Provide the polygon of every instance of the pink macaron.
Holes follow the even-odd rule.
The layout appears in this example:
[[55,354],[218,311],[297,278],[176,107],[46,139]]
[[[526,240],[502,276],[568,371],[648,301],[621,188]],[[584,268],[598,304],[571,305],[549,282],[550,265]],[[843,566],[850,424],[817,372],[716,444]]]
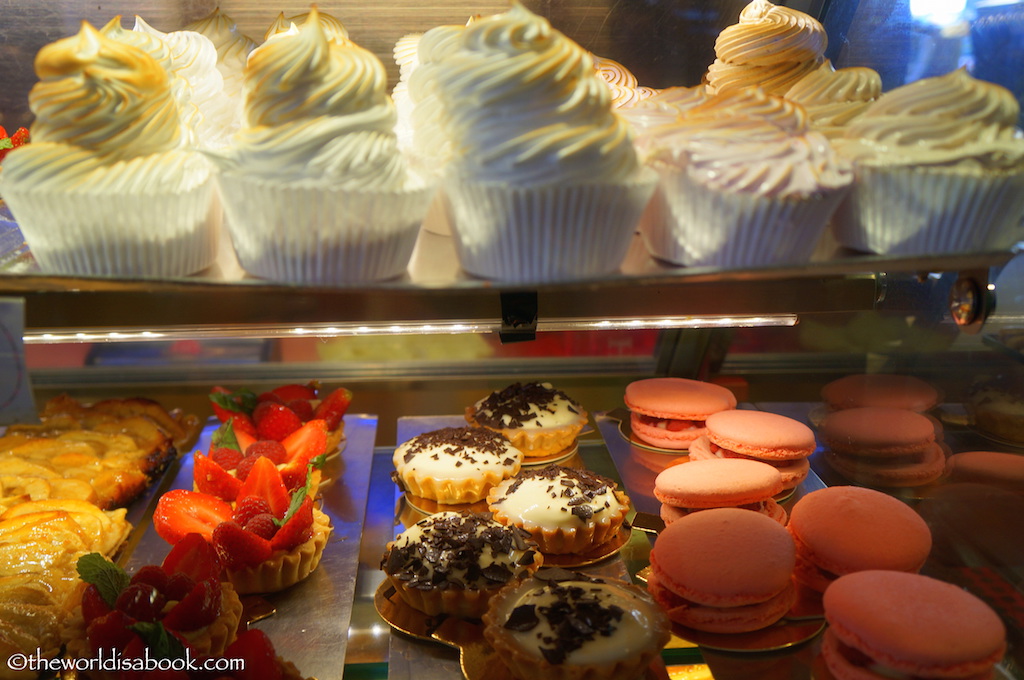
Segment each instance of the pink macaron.
[[631,413],[630,425],[634,435],[642,441],[660,448],[685,451],[693,440],[704,433],[704,421],[713,413],[736,408],[736,396],[729,389],[711,383],[690,379],[666,377],[645,379],[632,382],[626,387],[624,400]]
[[835,680],[879,680],[897,678],[964,680],[978,680],[992,677],[994,666],[1003,658],[1006,648],[1006,628],[997,613],[983,601],[958,586],[926,576],[896,571],[870,570],[844,576],[835,581],[824,594],[823,605],[828,627],[822,640],[821,657]]
[[792,576],[795,560],[795,548],[792,538],[780,524],[765,515],[736,508],[714,508],[688,515],[666,527],[658,536],[650,554],[651,568],[648,584],[649,593],[664,607],[672,621],[688,628],[715,633],[737,633],[759,630],[778,622],[789,610],[797,598]]
[[970,482],[1001,487],[1006,489],[1024,492],[1024,455],[1011,453],[988,451],[970,451],[954,454],[946,460],[946,471],[950,482]]
[[931,532],[926,522],[907,504],[889,495],[876,490],[853,486],[834,486],[814,491],[804,496],[792,507],[788,529],[796,544],[797,562],[794,577],[798,582],[822,593],[839,576],[865,570],[878,569],[918,572],[929,556],[932,544]]
[[714,458],[748,458],[767,463],[777,468],[782,476],[784,489],[792,489],[805,479],[809,471],[808,458],[816,449],[816,441],[812,430],[804,424],[792,418],[768,412],[747,410],[732,410],[714,414],[706,420],[707,442],[695,442],[690,451],[691,460]]
[[924,412],[936,406],[940,400],[940,392],[930,384],[913,376],[889,374],[853,374],[830,382],[822,388],[821,395],[828,408],[834,410],[872,406],[907,409],[918,412]]
[[820,435],[827,450],[825,458],[836,471],[851,481],[871,486],[890,487],[915,487],[930,483],[942,476],[945,465],[945,449],[937,441],[935,420],[910,410],[885,407],[860,407],[829,413],[820,424]]
[[784,525],[787,520],[787,513],[772,497],[783,490],[782,477],[776,468],[759,461],[735,458],[730,459],[694,460],[667,468],[656,477],[654,487],[654,496],[662,502],[661,516],[667,525],[688,514],[710,508],[735,507],[751,510],[767,515]]

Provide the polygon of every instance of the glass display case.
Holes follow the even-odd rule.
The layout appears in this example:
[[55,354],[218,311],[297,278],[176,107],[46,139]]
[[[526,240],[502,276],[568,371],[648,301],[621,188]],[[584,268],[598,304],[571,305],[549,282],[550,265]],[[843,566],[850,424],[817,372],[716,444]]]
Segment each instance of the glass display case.
[[[821,386],[845,375],[864,373],[912,374],[939,389],[942,401],[929,411],[950,455],[972,450],[1024,455],[1024,261],[1010,248],[977,247],[952,254],[904,256],[857,254],[825,238],[808,263],[754,268],[679,267],[653,258],[637,233],[620,268],[611,275],[564,282],[503,284],[464,273],[451,236],[421,231],[407,273],[395,280],[330,288],[265,281],[245,273],[225,237],[214,266],[195,275],[170,279],[58,275],[41,271],[9,218],[0,224],[0,304],[20,338],[12,339],[0,393],[21,386],[38,407],[62,393],[84,400],[144,396],[207,419],[212,385],[261,388],[312,380],[353,390],[345,448],[328,469],[322,504],[336,527],[321,567],[308,582],[252,603],[253,625],[269,632],[281,655],[315,678],[482,678],[490,661],[479,648],[479,631],[395,632],[379,614],[380,560],[385,546],[411,517],[391,476],[394,446],[428,428],[460,423],[465,406],[512,382],[548,381],[574,397],[590,414],[590,424],[579,440],[577,464],[619,481],[635,502],[634,529],[616,554],[582,568],[590,573],[642,581],[653,539],[647,517],[658,512],[652,493],[654,475],[669,463],[629,437],[622,395],[627,384],[650,376],[678,376],[714,382],[732,389],[742,408],[785,414],[817,428],[824,414]],[[836,66],[873,66],[886,89],[963,67],[1022,96],[1024,5],[1016,2],[871,0],[814,0],[784,3],[819,17],[829,34],[828,56]],[[958,484],[946,477],[922,488],[889,490],[924,516],[933,534],[933,551],[922,572],[965,588],[988,602],[1006,623],[1009,647],[996,677],[1024,679],[1024,538],[1018,518],[1024,509],[1022,481]],[[714,57],[714,40],[747,3],[652,0],[640,3],[524,2],[588,50],[623,63],[651,88],[697,85]],[[82,18],[101,26],[115,15],[140,15],[160,30],[175,30],[219,7],[258,41],[276,14],[307,11],[262,0],[108,3],[13,2],[0,9],[5,65],[0,125],[28,125],[33,56],[41,45],[74,32]],[[826,678],[817,662],[822,621],[790,640],[753,650],[673,640],[649,678]],[[393,86],[399,75],[391,51],[400,36],[505,10],[505,2],[424,4],[409,0],[381,3],[317,3],[343,20],[353,38],[382,58]],[[168,547],[153,531],[150,517],[160,492],[191,486],[191,458],[184,454],[131,510],[136,532],[120,559],[129,569],[158,560]],[[826,464],[820,440],[807,479],[784,507],[822,487],[850,483]],[[1005,419],[978,418],[979,395],[998,395]],[[210,420],[196,448],[204,451],[215,424]]]

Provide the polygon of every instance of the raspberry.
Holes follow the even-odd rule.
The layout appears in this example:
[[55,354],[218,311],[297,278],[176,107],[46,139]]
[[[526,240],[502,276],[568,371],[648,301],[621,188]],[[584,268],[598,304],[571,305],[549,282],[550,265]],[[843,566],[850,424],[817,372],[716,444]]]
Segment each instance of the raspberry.
[[139,621],[148,622],[156,621],[159,617],[166,602],[165,597],[151,585],[144,583],[134,583],[125,588],[118,597],[116,603],[116,609]]
[[268,540],[272,538],[277,531],[277,527],[274,521],[273,515],[266,513],[262,513],[252,517],[244,525],[244,529],[260,537]]
[[286,462],[287,452],[283,445],[279,441],[271,440],[258,440],[247,448],[245,454],[246,457],[259,456],[263,456],[269,459],[276,465]]
[[244,482],[247,478],[253,466],[260,457],[261,456],[247,456],[240,461],[235,471],[236,478]]
[[140,568],[131,578],[131,583],[143,583],[151,585],[158,591],[162,593],[166,590],[168,580],[168,576],[161,566],[154,565],[147,565]]
[[179,601],[185,598],[195,587],[196,583],[191,577],[183,573],[176,573],[169,577],[168,582],[164,591],[167,601]]
[[232,519],[240,525],[244,527],[250,519],[261,514],[271,514],[272,511],[267,500],[259,496],[244,496],[238,503],[232,515]]
[[218,464],[225,470],[235,469],[243,458],[243,454],[239,450],[223,447],[218,447],[213,450],[210,455],[211,459]]
[[96,584],[89,584],[83,592],[81,601],[82,615],[84,620],[87,625],[93,620],[107,614],[111,611],[110,608],[103,599]]

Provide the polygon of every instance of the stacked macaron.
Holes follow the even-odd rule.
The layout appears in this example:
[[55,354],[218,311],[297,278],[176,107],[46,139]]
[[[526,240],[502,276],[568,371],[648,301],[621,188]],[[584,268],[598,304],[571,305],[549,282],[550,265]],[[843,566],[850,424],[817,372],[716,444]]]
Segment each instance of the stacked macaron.
[[777,623],[793,606],[796,596],[792,575],[795,563],[795,546],[785,527],[765,515],[736,508],[717,508],[687,515],[667,527],[658,537],[650,554],[651,570],[648,580],[648,589],[653,598],[663,606],[672,622],[691,629],[714,633],[739,633],[759,630]]
[[969,451],[955,454],[949,457],[946,463],[946,471],[949,482],[969,482],[995,486],[1024,493],[1024,455],[1010,453],[989,451]]
[[998,615],[984,601],[955,585],[917,574],[879,570],[871,570],[844,576],[828,588],[823,599],[826,620],[829,625],[822,640],[821,657],[830,674],[837,680],[879,680],[895,678],[973,680],[993,677],[994,666],[1002,659],[1006,649],[1006,628]]
[[925,521],[910,507],[901,501],[880,491],[854,486],[834,486],[815,491],[803,497],[792,507],[788,529],[796,544],[796,565],[794,576],[796,582],[822,593],[840,576],[860,571],[879,569],[916,573],[921,569],[929,555],[932,543],[931,531]]
[[631,412],[630,426],[633,434],[642,441],[660,448],[676,450],[686,450],[692,442],[705,433],[705,421],[711,414],[736,408],[737,400],[733,393],[725,387],[696,380],[669,377],[645,379],[633,382],[626,387],[624,402]]
[[748,458],[767,463],[778,469],[782,477],[783,490],[793,489],[808,476],[809,468],[808,458],[816,448],[814,433],[809,427],[794,419],[774,413],[746,410],[731,410],[712,414],[706,421],[706,439],[695,442],[689,451],[691,460],[699,460],[715,458]]
[[940,402],[940,393],[935,387],[919,378],[907,375],[885,374],[853,374],[831,381],[822,387],[821,396],[827,407],[832,410],[873,406],[877,407],[900,408],[923,413],[935,407]]
[[870,486],[887,487],[916,487],[930,483],[942,475],[945,464],[945,453],[941,444],[936,441],[936,422],[925,415],[904,409],[885,407],[859,407],[833,412],[826,416],[820,427],[820,434],[826,449],[825,459],[833,469],[850,481]]
[[667,468],[656,477],[654,487],[654,496],[662,502],[660,515],[666,526],[692,513],[712,508],[732,507],[752,510],[768,516],[784,525],[787,520],[787,513],[772,497],[782,491],[782,476],[776,468],[759,461],[738,458],[718,460],[696,460]]

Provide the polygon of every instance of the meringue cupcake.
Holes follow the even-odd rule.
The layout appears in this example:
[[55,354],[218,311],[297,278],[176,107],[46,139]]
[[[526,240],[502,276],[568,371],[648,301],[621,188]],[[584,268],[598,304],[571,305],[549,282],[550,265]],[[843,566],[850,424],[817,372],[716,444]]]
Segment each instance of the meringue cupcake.
[[240,31],[235,21],[217,6],[209,15],[185,26],[185,30],[193,31],[202,34],[213,43],[217,53],[217,69],[222,76],[224,93],[236,104],[241,120],[242,92],[245,65],[249,54],[258,45],[254,40]]
[[806,112],[797,105],[754,88],[716,95],[683,113],[676,122],[652,128],[638,142],[648,153],[647,162],[660,176],[659,192],[643,222],[642,232],[648,251],[658,259],[685,266],[748,267],[807,262],[853,178],[851,165],[835,153],[822,133],[810,130]]
[[391,585],[408,605],[429,615],[445,614],[469,618],[478,618],[484,614],[492,597],[503,587],[528,577],[540,568],[544,560],[527,533],[516,527],[508,527],[486,516],[470,513],[442,512],[421,520],[404,531],[387,546],[381,564]]
[[882,84],[880,75],[871,68],[861,67],[834,68],[830,60],[826,59],[818,68],[805,76],[788,89],[783,96],[787,99],[800,105],[807,111],[812,129],[818,130],[830,139],[841,137],[849,124],[865,112],[869,105],[881,95]]
[[596,72],[588,52],[551,27],[550,23],[515,2],[507,12],[476,20],[459,33],[456,45],[437,63],[435,88],[443,108],[443,123],[455,151],[442,185],[451,205],[456,248],[464,271],[480,277],[513,282],[541,282],[579,279],[617,271],[631,242],[635,225],[654,188],[654,178],[641,170],[627,124],[612,112],[610,91]]
[[330,38],[315,7],[301,26],[274,35],[249,56],[245,82],[245,121],[228,150],[215,156],[231,236],[242,268],[262,278],[305,284],[337,284],[393,278],[404,274],[433,188],[410,173],[397,147],[394,106],[386,92],[386,75],[382,63],[372,53],[340,37]]
[[1021,107],[1009,89],[971,77],[964,68],[945,75],[923,79],[885,93],[845,130],[844,137],[833,142],[837,151],[854,161],[856,178],[849,202],[837,213],[834,230],[837,241],[848,248],[880,254],[913,255],[956,253],[988,247],[1004,248],[1021,239],[1020,221],[1024,211],[1024,137],[1016,126]]
[[615,539],[630,509],[630,500],[613,481],[589,471],[552,465],[546,467],[522,470],[518,475],[495,486],[487,495],[488,506],[495,519],[503,524],[519,526],[527,531],[538,545],[542,553],[556,555],[586,553]]
[[42,270],[70,275],[111,275],[133,277],[173,277],[194,273],[211,265],[216,257],[218,212],[212,209],[214,189],[209,162],[187,146],[191,138],[182,121],[167,70],[145,51],[103,35],[85,21],[78,34],[43,47],[34,61],[39,81],[30,92],[29,104],[36,117],[31,129],[33,143],[12,150],[4,159],[0,190]]
[[741,12],[737,23],[725,28],[716,39],[715,48],[716,59],[709,68],[705,78],[709,94],[714,94],[756,86],[760,87],[770,94],[782,95],[795,83],[816,69],[822,62],[827,43],[827,35],[822,25],[815,18],[798,10],[773,4],[767,0],[752,0]]

